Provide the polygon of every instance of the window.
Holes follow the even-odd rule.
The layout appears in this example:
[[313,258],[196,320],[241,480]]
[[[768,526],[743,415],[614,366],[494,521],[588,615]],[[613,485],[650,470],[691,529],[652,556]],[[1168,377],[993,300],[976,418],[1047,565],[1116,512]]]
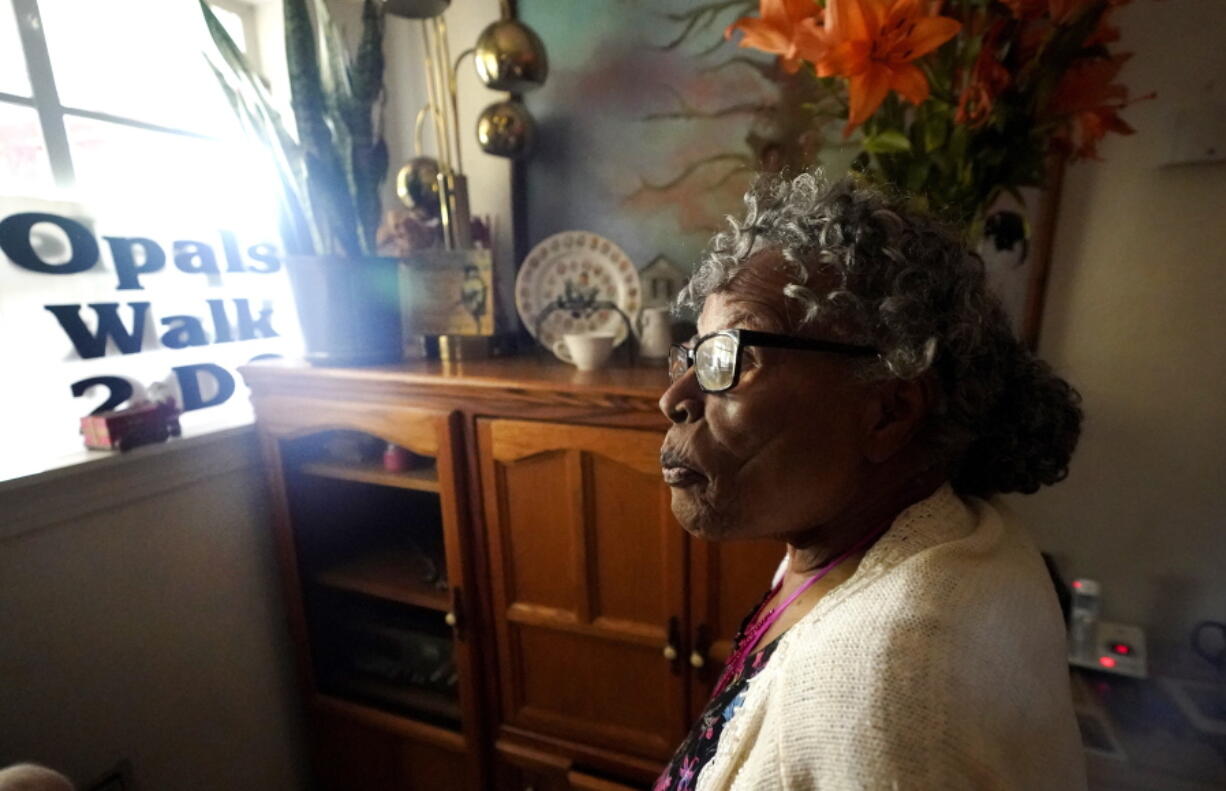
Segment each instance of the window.
[[[0,230],[7,218],[38,212],[60,218],[15,232],[9,224],[8,248],[0,244],[0,426],[6,439],[0,479],[58,463],[57,458],[81,448],[78,419],[129,388],[137,398],[160,381],[189,410],[182,419],[185,434],[251,419],[236,367],[259,355],[291,353],[297,343],[292,304],[275,249],[275,193],[265,157],[245,143],[203,54],[211,44],[195,0],[0,0]],[[255,9],[238,0],[216,0],[215,13],[253,62],[258,62]],[[76,272],[74,238],[95,254],[96,264]],[[69,231],[79,227],[89,231],[85,242]]]
[[0,3],[0,95],[9,94],[11,98],[30,97],[30,87],[27,75],[13,7],[7,3]]

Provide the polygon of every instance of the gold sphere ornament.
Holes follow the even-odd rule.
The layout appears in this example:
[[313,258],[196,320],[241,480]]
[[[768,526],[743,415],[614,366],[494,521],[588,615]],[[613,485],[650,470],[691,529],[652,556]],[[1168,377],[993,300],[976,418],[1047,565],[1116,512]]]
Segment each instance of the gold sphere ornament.
[[386,0],[384,7],[385,13],[412,19],[426,19],[435,17],[444,12],[450,4],[450,0]]
[[536,133],[535,120],[523,105],[513,99],[492,104],[479,115],[477,126],[477,137],[483,151],[492,155],[514,159],[521,159],[529,154],[535,141]]
[[539,87],[545,82],[548,74],[548,57],[542,41],[531,28],[514,19],[503,19],[489,25],[480,35],[476,44],[474,61],[479,78],[487,87],[496,90],[520,93]]
[[439,217],[439,187],[438,183],[439,163],[431,157],[418,156],[409,160],[399,171],[396,178],[396,189],[398,197],[406,207],[419,209],[432,217]]

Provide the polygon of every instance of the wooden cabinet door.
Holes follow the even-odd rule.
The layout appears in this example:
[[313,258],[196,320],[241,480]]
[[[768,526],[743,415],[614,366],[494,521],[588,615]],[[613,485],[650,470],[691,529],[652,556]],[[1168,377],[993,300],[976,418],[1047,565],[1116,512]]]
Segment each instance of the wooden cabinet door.
[[732,647],[732,643],[743,619],[768,591],[774,574],[785,554],[785,545],[778,541],[747,541],[713,542],[691,539],[690,599],[691,629],[688,660],[693,668],[690,701],[691,718],[699,717],[708,701]]
[[[480,649],[469,626],[476,619],[475,602],[470,600],[475,581],[469,559],[475,555],[468,522],[460,506],[465,495],[460,413],[388,403],[349,403],[328,399],[273,394],[254,397],[273,496],[277,547],[304,694],[314,704],[331,697],[321,693],[315,671],[304,595],[307,585],[301,574],[299,535],[294,524],[285,475],[284,443],[335,430],[360,432],[433,459],[453,628],[452,659],[456,666],[460,721],[459,731],[421,723],[409,734],[388,734],[399,725],[327,725],[321,746],[334,739],[338,755],[319,764],[335,766],[324,788],[366,788],[345,767],[369,764],[372,788],[382,788],[378,777],[395,777],[388,787],[404,788],[405,778],[418,778],[409,788],[485,788],[485,769],[477,747],[485,738],[479,667]],[[366,709],[332,701],[334,711],[325,718],[330,723],[353,718],[351,711]],[[432,787],[425,778],[443,765],[455,780]],[[382,755],[384,742],[395,745],[395,760],[367,760],[365,748]],[[373,715],[374,723],[394,722],[398,717]],[[368,585],[356,590],[378,597],[382,594]],[[353,480],[369,483],[384,483],[367,475]]]
[[[491,557],[494,618],[498,641],[502,723],[563,739],[661,761],[670,757],[689,724],[685,700],[686,675],[677,639],[684,629],[684,535],[671,514],[668,491],[659,475],[660,432],[505,420],[480,420],[478,434],[483,496]],[[668,661],[663,651],[672,642],[677,657]]]

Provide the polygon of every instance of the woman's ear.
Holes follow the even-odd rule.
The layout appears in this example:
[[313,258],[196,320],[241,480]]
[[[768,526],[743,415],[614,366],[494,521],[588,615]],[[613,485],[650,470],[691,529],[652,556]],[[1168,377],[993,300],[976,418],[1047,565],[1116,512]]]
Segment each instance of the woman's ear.
[[908,445],[919,431],[936,403],[937,396],[935,379],[929,371],[917,378],[908,380],[892,378],[872,386],[865,420],[866,432],[865,456],[869,461],[880,463],[888,460]]

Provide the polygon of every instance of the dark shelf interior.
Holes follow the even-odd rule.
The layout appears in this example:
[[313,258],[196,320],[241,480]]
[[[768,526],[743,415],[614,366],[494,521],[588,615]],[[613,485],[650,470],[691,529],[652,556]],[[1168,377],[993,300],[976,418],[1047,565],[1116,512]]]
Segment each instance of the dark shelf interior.
[[[443,619],[450,607],[438,482],[435,467],[422,465],[401,473],[389,473],[373,458],[329,456],[329,448],[371,454],[381,442],[344,432],[326,432],[282,442],[286,484],[317,691],[338,699],[453,730],[458,728],[461,716],[451,630]],[[345,443],[333,443],[335,435],[344,435]]]

